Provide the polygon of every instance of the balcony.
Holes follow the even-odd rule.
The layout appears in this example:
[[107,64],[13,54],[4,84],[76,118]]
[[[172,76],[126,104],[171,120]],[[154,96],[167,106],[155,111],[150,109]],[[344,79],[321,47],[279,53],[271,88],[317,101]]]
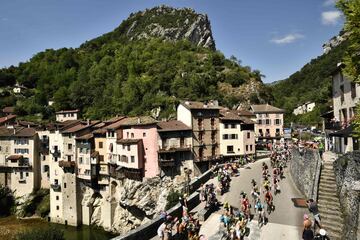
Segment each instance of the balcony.
[[66,168],[74,168],[76,165],[75,161],[66,161],[62,160],[58,162],[59,166],[59,167]]
[[191,151],[191,145],[173,145],[169,146],[163,146],[163,147],[159,149],[159,153],[167,153],[172,152],[187,151]]
[[341,122],[325,122],[325,129],[330,130],[340,130],[342,129],[342,125]]
[[173,159],[165,160],[167,159],[159,159],[159,166],[162,167],[174,167],[175,165],[175,160]]
[[78,174],[77,177],[81,179],[90,181],[91,179],[91,175],[83,174]]
[[51,184],[50,186],[53,190],[57,192],[61,191],[61,185],[54,183],[56,184]]
[[101,185],[108,185],[109,183],[109,178],[107,177],[100,177],[98,180],[98,184]]

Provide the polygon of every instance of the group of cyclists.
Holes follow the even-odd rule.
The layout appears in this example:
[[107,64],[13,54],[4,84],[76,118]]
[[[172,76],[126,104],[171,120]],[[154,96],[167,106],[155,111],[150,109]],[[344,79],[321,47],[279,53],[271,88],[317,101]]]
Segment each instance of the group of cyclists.
[[252,178],[251,183],[252,189],[250,195],[243,191],[240,193],[240,208],[238,209],[232,207],[227,203],[224,204],[224,211],[219,219],[226,229],[227,233],[226,239],[236,240],[243,239],[249,230],[246,227],[248,222],[253,218],[251,217],[258,214],[258,221],[259,227],[265,224],[267,220],[266,216],[271,214],[275,210],[274,199],[274,195],[280,194],[280,182],[284,177],[284,170],[287,164],[287,162],[290,156],[290,152],[287,145],[283,144],[282,146],[278,145],[274,146],[270,156],[271,164],[270,166],[263,161],[261,175],[262,173],[261,182],[260,184]]

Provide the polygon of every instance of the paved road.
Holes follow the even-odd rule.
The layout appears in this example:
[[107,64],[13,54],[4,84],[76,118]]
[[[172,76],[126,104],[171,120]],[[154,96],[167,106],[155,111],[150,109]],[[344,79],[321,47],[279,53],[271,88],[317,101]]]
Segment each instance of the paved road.
[[[294,207],[291,198],[304,197],[297,189],[292,181],[287,168],[284,175],[287,177],[280,182],[280,186],[282,192],[274,197],[274,201],[276,209],[269,217],[269,223],[259,229],[255,220],[249,223],[248,227],[250,227],[250,234],[247,239],[252,240],[258,239],[271,240],[294,240],[301,239],[303,217],[303,213],[307,213],[307,209]],[[251,164],[247,167],[240,170],[240,176],[235,177],[232,179],[230,191],[223,196],[221,200],[226,201],[233,206],[240,207],[240,192],[244,191],[250,194],[251,190],[251,179],[255,179],[259,184],[261,181],[261,166],[263,162],[270,163],[269,159],[264,159]],[[211,215],[203,224],[200,233],[205,235],[210,238],[218,232],[220,226],[219,219],[221,213],[220,211]]]

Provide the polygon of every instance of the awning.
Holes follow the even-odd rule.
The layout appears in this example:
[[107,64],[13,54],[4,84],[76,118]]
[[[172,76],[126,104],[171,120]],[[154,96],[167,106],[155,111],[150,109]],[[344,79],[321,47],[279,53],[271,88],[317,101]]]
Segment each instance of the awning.
[[353,127],[351,124],[350,126],[344,129],[334,132],[329,134],[330,137],[334,136],[337,137],[347,137],[352,136],[353,132]]

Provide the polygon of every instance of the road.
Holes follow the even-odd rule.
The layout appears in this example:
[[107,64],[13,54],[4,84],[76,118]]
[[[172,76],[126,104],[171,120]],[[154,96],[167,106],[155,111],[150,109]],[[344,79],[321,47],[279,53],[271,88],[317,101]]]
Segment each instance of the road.
[[[294,240],[301,239],[302,231],[303,215],[308,212],[306,208],[297,208],[293,205],[292,198],[303,198],[304,196],[296,188],[287,169],[286,168],[285,175],[286,178],[280,181],[281,193],[274,197],[274,201],[276,209],[269,217],[268,215],[269,221],[264,227],[259,228],[255,220],[251,221],[248,225],[250,229],[250,235],[245,239],[252,240],[290,240],[288,239]],[[240,208],[240,194],[243,190],[249,195],[251,191],[251,179],[255,179],[259,184],[261,181],[261,168],[263,161],[270,165],[270,159],[263,159],[255,162],[240,170],[240,176],[232,178],[230,191],[221,197],[222,202],[226,201],[232,206]],[[219,239],[215,236],[218,231],[220,226],[219,219],[222,210],[214,213],[204,222],[199,234],[203,234],[211,239]]]

